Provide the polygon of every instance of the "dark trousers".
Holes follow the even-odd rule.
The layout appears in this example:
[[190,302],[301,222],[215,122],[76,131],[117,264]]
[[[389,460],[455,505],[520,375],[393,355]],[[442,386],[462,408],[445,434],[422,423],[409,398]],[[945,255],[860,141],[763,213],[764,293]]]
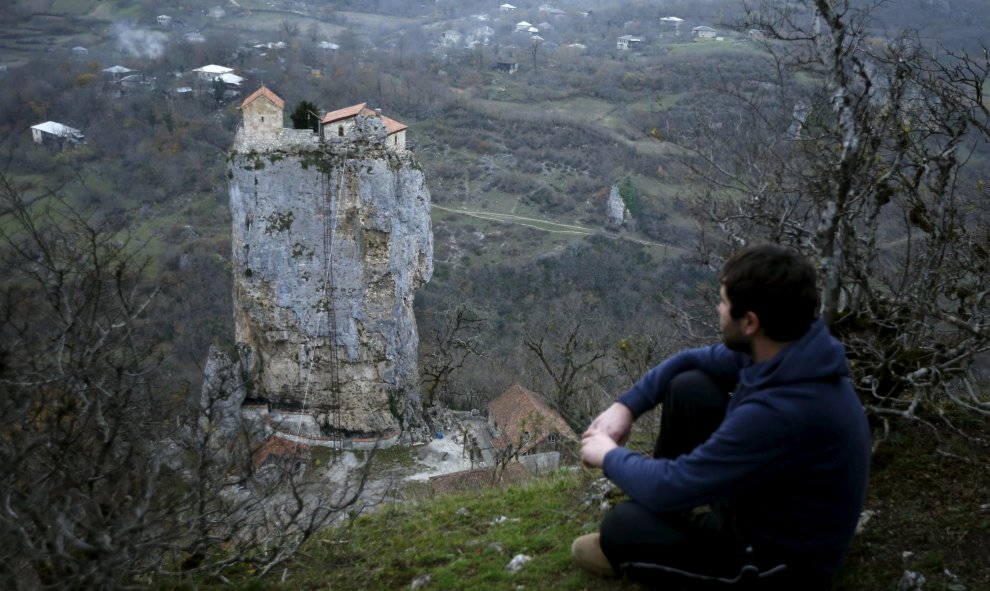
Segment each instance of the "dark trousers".
[[[830,588],[828,577],[803,575],[795,567],[765,556],[757,556],[736,529],[731,507],[727,501],[715,501],[702,510],[658,514],[633,501],[621,502],[606,515],[600,527],[600,539],[603,552],[616,570],[650,587],[661,587],[665,590],[682,589],[716,589],[723,588],[784,591],[826,590]],[[653,457],[672,459],[689,452],[702,443],[717,429],[724,417],[731,385],[718,384],[702,371],[689,371],[675,376],[662,400],[661,426]]]

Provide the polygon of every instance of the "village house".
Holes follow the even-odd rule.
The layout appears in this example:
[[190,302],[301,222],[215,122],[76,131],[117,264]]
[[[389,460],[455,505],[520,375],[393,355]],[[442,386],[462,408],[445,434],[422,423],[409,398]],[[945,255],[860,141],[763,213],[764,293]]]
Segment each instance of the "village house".
[[503,12],[513,12],[517,10],[517,7],[513,5],[506,3],[500,5],[499,9]]
[[136,71],[119,65],[114,65],[116,66],[109,67],[102,70],[103,73],[108,77],[115,80],[118,80]]
[[692,37],[699,40],[704,40],[715,39],[717,35],[717,31],[713,28],[708,26],[699,26],[692,29]]
[[151,85],[151,81],[143,74],[138,71],[119,66],[116,66],[102,70],[108,78],[104,85],[104,89],[110,96],[117,97],[123,96],[126,92],[130,91]]
[[440,45],[447,47],[455,47],[461,40],[462,36],[460,32],[456,30],[451,29],[443,32],[440,41]]
[[485,25],[476,28],[469,34],[469,45],[476,45],[478,44],[487,45],[495,34],[495,30],[489,26]]
[[560,414],[553,410],[541,396],[515,383],[488,405],[488,423],[493,436],[493,443],[496,448],[502,450],[511,446],[521,456],[552,453],[559,454],[560,461],[572,462],[576,460],[576,445],[580,440]]
[[519,21],[515,26],[515,31],[519,32],[527,31],[534,26],[526,21]]
[[172,24],[173,18],[168,15],[163,14],[157,16],[156,20],[159,25],[164,27],[168,27]]
[[684,19],[673,16],[669,16],[667,17],[661,17],[660,20],[663,24],[674,29],[675,34],[679,34],[679,28]]
[[495,70],[504,73],[509,74],[513,74],[518,71],[519,66],[518,62],[512,61],[497,61],[494,66]]
[[[261,43],[253,45],[253,48],[260,51],[276,49],[284,49],[287,47],[287,43],[282,41],[268,41],[270,42]],[[265,55],[263,52],[261,55]]]
[[217,78],[226,74],[230,74],[235,71],[231,68],[212,64],[191,70],[202,80],[212,82]]
[[63,150],[86,142],[84,136],[80,130],[65,125],[54,121],[47,121],[31,127],[32,138],[35,143],[46,146],[54,150]]
[[627,50],[634,49],[641,45],[644,39],[630,35],[624,35],[619,37],[618,37],[616,45],[617,49],[622,50]]
[[246,79],[244,78],[232,73],[227,73],[216,77],[215,80],[221,82],[231,89],[238,89]]

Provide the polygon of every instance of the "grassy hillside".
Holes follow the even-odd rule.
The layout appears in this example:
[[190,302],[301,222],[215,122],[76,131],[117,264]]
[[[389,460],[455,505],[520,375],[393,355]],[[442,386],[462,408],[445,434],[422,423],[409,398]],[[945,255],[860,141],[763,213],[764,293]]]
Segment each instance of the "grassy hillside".
[[[343,591],[409,589],[412,581],[430,579],[421,589],[480,591],[530,589],[579,591],[636,588],[626,582],[603,580],[575,569],[568,552],[573,537],[596,530],[601,515],[598,471],[561,472],[523,485],[385,506],[312,543],[293,564],[261,581],[241,579],[233,588],[285,590],[333,589]],[[983,551],[990,546],[990,509],[986,486],[990,479],[990,465],[967,458],[986,458],[990,448],[945,434],[939,442],[925,426],[902,426],[893,439],[882,444],[874,459],[872,483],[867,508],[873,515],[855,539],[846,567],[834,586],[837,591],[873,591],[895,588],[906,569],[919,572],[927,579],[926,590],[954,591],[990,589],[990,566]],[[505,567],[519,553],[532,559],[515,575]],[[606,497],[610,503],[622,498],[617,492]]]

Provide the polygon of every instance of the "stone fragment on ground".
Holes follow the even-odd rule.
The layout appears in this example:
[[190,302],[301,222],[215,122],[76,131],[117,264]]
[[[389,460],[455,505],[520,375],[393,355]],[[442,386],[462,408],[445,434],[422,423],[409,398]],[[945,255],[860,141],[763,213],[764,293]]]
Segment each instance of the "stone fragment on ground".
[[506,568],[513,574],[517,573],[521,570],[524,565],[532,559],[531,557],[523,554],[518,554],[510,561]]

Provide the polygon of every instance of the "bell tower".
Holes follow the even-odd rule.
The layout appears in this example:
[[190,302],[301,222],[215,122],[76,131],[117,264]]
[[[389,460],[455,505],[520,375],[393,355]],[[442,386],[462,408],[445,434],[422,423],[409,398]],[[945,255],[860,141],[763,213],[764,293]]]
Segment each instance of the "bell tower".
[[244,131],[249,140],[271,140],[277,138],[281,133],[283,128],[284,106],[284,100],[266,87],[262,86],[243,101],[240,107],[243,119]]

